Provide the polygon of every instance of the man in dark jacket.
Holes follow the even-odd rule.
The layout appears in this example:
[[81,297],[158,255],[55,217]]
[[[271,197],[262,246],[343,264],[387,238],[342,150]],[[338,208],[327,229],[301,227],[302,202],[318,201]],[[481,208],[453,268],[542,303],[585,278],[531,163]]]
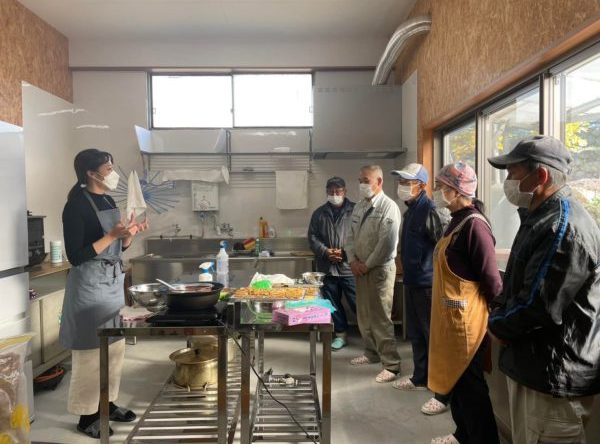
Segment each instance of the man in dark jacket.
[[[404,377],[394,382],[393,387],[402,390],[427,390],[429,338],[433,276],[433,249],[442,236],[449,221],[448,211],[438,211],[433,202],[427,195],[425,188],[428,182],[428,172],[421,164],[411,163],[401,170],[390,172],[397,180],[397,194],[399,199],[405,202],[408,208],[403,217],[400,241],[400,255],[403,272],[403,277],[407,335],[412,345],[414,366],[413,375]],[[439,414],[447,410],[448,396],[437,394],[422,406],[422,412],[429,415]]]
[[584,427],[590,412],[594,395],[600,392],[600,231],[594,220],[573,197],[566,181],[572,159],[566,148],[559,140],[546,136],[536,136],[521,141],[509,154],[487,159],[493,167],[508,170],[508,176],[503,187],[508,201],[519,207],[521,225],[514,241],[504,277],[504,290],[489,318],[489,331],[504,344],[500,358],[500,368],[507,376],[513,443],[546,442],[584,443],[585,439]]
[[327,181],[326,188],[328,202],[315,210],[311,218],[308,234],[310,246],[315,255],[317,271],[327,274],[322,288],[323,296],[330,300],[336,309],[332,316],[336,335],[332,343],[332,350],[338,350],[346,346],[347,342],[346,332],[348,325],[345,311],[342,302],[342,295],[345,294],[347,303],[354,314],[356,314],[356,293],[355,280],[345,256],[342,251],[342,247],[350,227],[351,217],[355,204],[346,198],[346,192],[345,181],[339,177],[332,177]]

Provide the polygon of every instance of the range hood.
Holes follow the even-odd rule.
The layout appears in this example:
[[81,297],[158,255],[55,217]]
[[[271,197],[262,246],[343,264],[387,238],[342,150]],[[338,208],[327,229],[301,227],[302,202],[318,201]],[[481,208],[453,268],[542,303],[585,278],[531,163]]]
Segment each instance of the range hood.
[[365,159],[393,159],[407,152],[406,148],[397,148],[397,149],[370,151],[329,151],[313,152],[313,159],[318,160],[331,160],[335,159],[340,160]]

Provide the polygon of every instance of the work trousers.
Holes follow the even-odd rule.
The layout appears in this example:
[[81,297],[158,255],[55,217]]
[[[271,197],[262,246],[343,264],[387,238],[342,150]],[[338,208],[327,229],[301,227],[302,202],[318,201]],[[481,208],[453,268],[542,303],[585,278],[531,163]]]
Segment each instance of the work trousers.
[[356,286],[354,276],[326,276],[323,283],[321,290],[324,297],[331,301],[336,310],[332,315],[332,319],[334,324],[334,329],[336,333],[344,333],[348,328],[348,323],[346,313],[342,301],[343,294],[345,295],[347,303],[351,311],[356,315]]
[[396,347],[395,333],[391,315],[396,268],[394,261],[388,264],[371,268],[366,275],[356,277],[357,295],[357,317],[359,328],[365,347],[365,356],[373,362],[382,362],[385,369],[398,374],[400,370],[400,357]]
[[484,375],[484,365],[485,351],[487,346],[485,339],[467,368],[461,376],[452,390],[452,394],[450,403],[452,416],[457,427],[454,436],[461,444],[499,444],[498,431],[489,395],[489,391]]
[[[88,415],[96,413],[99,409],[100,391],[100,375],[99,371],[100,365],[99,352],[99,348],[84,350],[72,350],[72,371],[69,390],[68,401],[68,411],[73,414],[80,415]],[[125,340],[119,340],[109,345],[109,362],[108,366],[109,374],[109,402],[115,402],[118,396],[124,358],[125,344]]]
[[[414,371],[410,381],[416,386],[427,386],[428,374],[429,337],[431,314],[432,287],[419,287],[404,285],[404,300],[407,338],[411,341],[413,356]],[[444,404],[448,403],[450,395],[435,394],[435,398]]]
[[535,444],[539,443],[566,444],[586,444],[585,426],[589,418],[594,398],[593,396],[570,398],[555,398],[548,394],[542,393],[526,387],[507,377],[513,444]]

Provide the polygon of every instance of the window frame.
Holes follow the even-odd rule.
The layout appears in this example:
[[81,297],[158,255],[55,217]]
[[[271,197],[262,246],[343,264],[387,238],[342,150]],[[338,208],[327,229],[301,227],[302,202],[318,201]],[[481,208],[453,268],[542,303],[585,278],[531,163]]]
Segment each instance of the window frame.
[[[261,129],[266,130],[271,129],[275,130],[286,129],[312,129],[314,126],[314,118],[312,126],[276,126],[272,125],[264,126],[237,126],[235,122],[235,87],[234,76],[239,75],[310,75],[313,88],[315,84],[315,74],[314,70],[285,70],[281,71],[273,70],[231,70],[226,72],[222,71],[187,71],[183,72],[169,71],[148,72],[147,78],[148,98],[148,116],[149,128],[153,130],[202,130],[233,129],[242,130]],[[195,126],[189,127],[158,127],[154,125],[153,83],[152,80],[156,76],[180,76],[207,77],[226,76],[230,77],[231,89],[231,104],[232,126],[224,127]],[[312,111],[314,117],[314,94],[311,93]]]

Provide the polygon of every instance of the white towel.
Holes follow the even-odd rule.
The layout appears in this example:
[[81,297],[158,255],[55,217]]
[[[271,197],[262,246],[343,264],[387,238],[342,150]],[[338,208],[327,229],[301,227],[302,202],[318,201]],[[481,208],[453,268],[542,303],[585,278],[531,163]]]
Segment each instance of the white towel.
[[305,209],[308,205],[308,171],[276,171],[276,208],[286,210]]
[[134,218],[144,213],[147,207],[141,188],[139,178],[137,173],[134,169],[130,174],[128,180],[128,188],[127,203],[126,214],[127,220],[131,219],[133,213]]

